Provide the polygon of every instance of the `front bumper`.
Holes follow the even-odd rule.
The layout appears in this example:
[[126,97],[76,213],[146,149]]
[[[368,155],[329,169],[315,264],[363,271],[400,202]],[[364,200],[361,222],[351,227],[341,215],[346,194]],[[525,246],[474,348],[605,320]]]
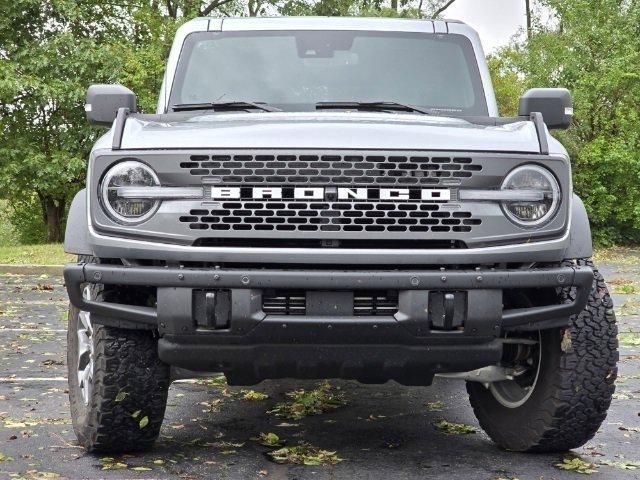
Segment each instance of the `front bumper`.
[[[584,267],[563,267],[539,269],[485,270],[347,271],[242,269],[203,269],[119,266],[80,263],[66,265],[64,275],[71,303],[79,309],[91,312],[94,322],[115,325],[114,321],[156,329],[160,334],[159,349],[161,358],[169,364],[193,370],[226,372],[231,383],[251,384],[266,378],[295,377],[302,378],[337,377],[372,382],[394,379],[407,384],[426,384],[435,373],[465,371],[497,363],[502,353],[501,333],[506,330],[535,330],[566,325],[570,316],[582,310],[586,304],[593,278],[592,269]],[[266,289],[292,289],[332,293],[371,290],[392,290],[398,292],[398,312],[391,315],[364,316],[332,315],[329,310],[318,314],[297,316],[264,314],[261,293]],[[85,300],[81,294],[84,283],[99,283],[118,286],[157,288],[157,308]],[[231,291],[230,323],[223,329],[202,328],[195,321],[194,291]],[[576,294],[570,303],[543,305],[514,309],[503,309],[503,289],[576,287]],[[455,329],[434,329],[429,297],[436,293],[464,292],[464,303],[454,305],[464,322]]]

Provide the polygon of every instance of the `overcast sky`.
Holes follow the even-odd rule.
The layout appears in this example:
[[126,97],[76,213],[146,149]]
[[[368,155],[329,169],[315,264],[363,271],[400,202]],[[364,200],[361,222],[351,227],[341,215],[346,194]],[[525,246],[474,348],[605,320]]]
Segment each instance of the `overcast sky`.
[[461,20],[473,27],[479,34],[486,52],[488,53],[499,47],[508,43],[512,36],[525,26],[526,22],[525,5],[525,0],[457,0],[442,16],[446,18]]

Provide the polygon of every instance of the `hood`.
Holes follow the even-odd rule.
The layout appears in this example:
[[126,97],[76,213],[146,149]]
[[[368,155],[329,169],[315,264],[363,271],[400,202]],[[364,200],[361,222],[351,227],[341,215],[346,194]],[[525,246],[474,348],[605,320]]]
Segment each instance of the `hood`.
[[186,118],[169,115],[163,116],[133,116],[128,118],[124,127],[121,149],[267,148],[290,149],[388,149],[476,151],[539,153],[539,142],[534,124],[528,120],[500,126],[490,126],[474,124],[462,119],[408,114],[347,112],[324,112],[230,113],[195,116]]

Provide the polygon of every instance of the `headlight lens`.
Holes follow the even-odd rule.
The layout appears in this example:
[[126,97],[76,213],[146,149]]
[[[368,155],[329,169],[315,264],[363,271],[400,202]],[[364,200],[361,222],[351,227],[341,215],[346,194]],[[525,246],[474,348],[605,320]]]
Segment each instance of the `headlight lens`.
[[525,226],[537,226],[547,222],[554,216],[560,203],[561,194],[559,185],[553,174],[545,168],[535,165],[527,165],[516,168],[509,173],[502,184],[502,190],[517,190],[528,191],[528,193],[537,192],[541,193],[539,200],[517,200],[503,202],[504,211],[509,218],[516,223]]
[[139,199],[123,198],[118,195],[118,187],[147,186],[159,186],[160,183],[156,174],[150,167],[138,161],[130,160],[119,163],[107,171],[102,181],[101,188],[102,202],[109,215],[118,222],[127,224],[138,223],[147,219],[154,214],[160,202],[153,199]]

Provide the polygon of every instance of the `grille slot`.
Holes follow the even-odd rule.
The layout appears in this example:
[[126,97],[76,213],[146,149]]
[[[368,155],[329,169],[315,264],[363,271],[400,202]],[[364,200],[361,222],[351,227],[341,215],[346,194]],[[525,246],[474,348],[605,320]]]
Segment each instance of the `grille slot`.
[[443,179],[469,179],[477,172],[482,171],[482,166],[469,157],[441,156],[367,155],[272,155],[222,154],[220,155],[192,155],[189,160],[180,162],[180,168],[197,177],[213,176],[221,179],[224,184],[258,184],[317,185],[359,185],[384,186],[401,185],[430,186],[439,185]]
[[448,211],[439,204],[428,203],[356,202],[280,201],[235,201],[220,203],[220,208],[209,210],[191,210],[188,215],[179,216],[179,221],[194,230],[240,231],[327,232],[471,232],[473,227],[482,223],[481,219],[473,218],[471,212],[459,211]]
[[354,316],[370,316],[393,315],[398,312],[398,292],[374,291],[363,291],[361,292],[355,292],[354,299]]
[[281,291],[265,291],[262,296],[262,308],[265,314],[280,315],[306,315],[306,292],[300,291],[283,290]]
[[[394,291],[354,291],[353,316],[391,316],[398,312],[398,292]],[[262,309],[266,314],[275,315],[300,316],[306,315],[306,301],[307,291],[285,290],[265,290],[262,296]]]

